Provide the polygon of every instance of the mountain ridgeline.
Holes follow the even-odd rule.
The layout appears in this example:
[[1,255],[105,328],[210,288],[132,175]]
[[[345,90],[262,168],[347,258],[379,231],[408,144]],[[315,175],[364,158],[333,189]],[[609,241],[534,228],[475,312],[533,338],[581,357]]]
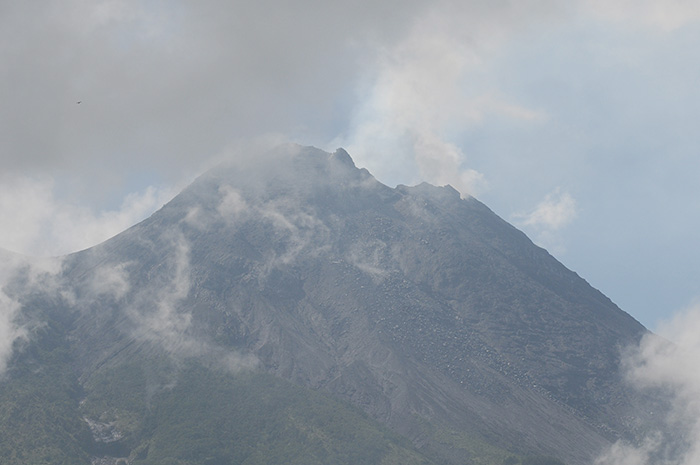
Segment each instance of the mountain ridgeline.
[[552,464],[585,465],[619,438],[634,439],[649,420],[638,404],[649,401],[629,392],[620,370],[621,349],[636,343],[647,330],[595,289],[474,198],[462,199],[455,189],[428,185],[387,187],[356,166],[343,149],[330,154],[309,147],[287,146],[219,166],[203,175],[150,218],[98,246],[63,258],[60,272],[44,276],[41,287],[26,269],[5,284],[5,294],[22,306],[15,320],[26,333],[16,340],[0,388],[0,462],[43,464],[346,464]]

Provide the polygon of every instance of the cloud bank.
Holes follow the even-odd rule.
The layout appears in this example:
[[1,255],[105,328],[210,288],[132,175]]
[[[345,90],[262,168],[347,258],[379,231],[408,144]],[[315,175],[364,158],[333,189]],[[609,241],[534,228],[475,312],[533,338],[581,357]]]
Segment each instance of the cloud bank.
[[[331,151],[343,145],[359,164],[387,184],[449,183],[466,195],[475,195],[504,218],[529,210],[559,185],[577,194],[577,228],[558,229],[554,248],[566,248],[568,265],[602,285],[614,300],[639,316],[656,298],[634,291],[657,286],[658,303],[679,307],[692,296],[694,264],[700,261],[700,252],[688,252],[695,240],[690,232],[700,227],[700,188],[693,175],[700,170],[697,152],[700,136],[693,124],[700,116],[698,7],[692,1],[601,0],[492,2],[477,0],[319,2],[310,0],[288,3],[269,0],[252,3],[220,1],[48,0],[38,2],[5,2],[0,8],[0,94],[0,190],[7,203],[0,212],[0,247],[36,255],[56,255],[93,245],[156,210],[167,192],[176,192],[230,147],[258,137],[289,140]],[[649,253],[633,283],[625,264],[637,259],[640,247]],[[664,279],[659,265],[683,268],[674,279]],[[649,229],[644,209],[657,212],[658,219]],[[670,252],[647,244],[676,244]]]

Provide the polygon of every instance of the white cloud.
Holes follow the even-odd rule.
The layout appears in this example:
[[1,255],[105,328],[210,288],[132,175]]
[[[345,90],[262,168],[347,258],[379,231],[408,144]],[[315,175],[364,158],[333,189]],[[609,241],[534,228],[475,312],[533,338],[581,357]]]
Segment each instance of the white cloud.
[[659,444],[658,438],[649,438],[644,441],[642,445],[636,447],[626,443],[621,442],[617,442],[610,447],[606,452],[595,460],[595,465],[651,465],[651,455]]
[[0,288],[0,375],[4,373],[13,351],[13,345],[19,339],[26,339],[27,335],[27,329],[23,326],[19,325],[15,322],[21,306],[19,302],[6,295]]
[[0,230],[0,246],[19,253],[36,256],[52,256],[64,254],[92,246],[105,240],[143,219],[168,200],[172,194],[167,190],[161,190],[151,187],[140,193],[134,193],[127,196],[118,210],[95,212],[86,207],[67,202],[55,197],[52,179],[34,179],[26,177],[13,177],[5,176],[0,186],[0,218],[11,219],[3,221]]
[[634,387],[641,390],[651,389],[668,394],[672,405],[670,412],[663,420],[666,431],[652,433],[640,447],[635,447],[629,444],[618,443],[596,462],[600,465],[649,465],[659,463],[667,465],[695,465],[700,462],[700,372],[697,368],[700,364],[700,303],[675,316],[671,321],[660,326],[659,330],[663,337],[652,334],[645,336],[638,347],[630,352],[624,362],[629,380]]
[[248,210],[249,206],[239,191],[228,185],[224,185],[219,189],[221,197],[221,199],[217,208],[218,213],[227,221],[236,221],[239,217],[241,215]]
[[120,263],[118,264],[109,264],[98,266],[91,274],[89,278],[88,286],[93,298],[97,298],[110,296],[117,300],[123,298],[129,291],[131,287],[128,270],[129,263]]
[[529,213],[515,215],[522,226],[530,226],[541,230],[552,231],[556,231],[567,225],[576,218],[577,212],[576,202],[570,194],[558,188],[553,192],[549,194]]

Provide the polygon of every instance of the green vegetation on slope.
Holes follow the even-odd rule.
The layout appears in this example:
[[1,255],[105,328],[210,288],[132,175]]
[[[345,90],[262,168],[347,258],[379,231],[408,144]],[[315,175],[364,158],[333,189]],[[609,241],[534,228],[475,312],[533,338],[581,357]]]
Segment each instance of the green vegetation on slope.
[[60,329],[58,323],[52,322],[35,334],[38,340],[15,358],[12,368],[0,382],[0,463],[11,465],[17,464],[28,465],[77,465],[90,463],[88,451],[92,442],[90,430],[79,414],[78,407],[80,390],[72,375],[67,349],[59,335]]
[[89,394],[81,410],[101,424],[112,424],[125,436],[119,441],[130,454],[129,462],[136,465],[195,464],[219,465],[294,464],[426,464],[432,463],[414,450],[409,442],[381,427],[356,408],[321,393],[302,388],[270,375],[249,372],[228,374],[191,363],[179,368],[177,375],[166,379],[162,373],[160,380],[135,362],[97,375],[87,383]]
[[[91,457],[122,457],[133,465],[186,465],[339,464],[428,465],[434,462],[417,452],[409,442],[377,424],[358,409],[325,394],[300,387],[273,376],[255,372],[227,373],[193,363],[175,364],[169,357],[135,358],[126,363],[96,371],[80,388],[75,380],[66,346],[57,335],[60,331],[53,323],[40,332],[40,338],[23,351],[14,368],[0,384],[0,463],[36,465],[89,464]],[[463,433],[435,429],[432,434],[437,440],[463,451],[465,465],[562,465],[550,459],[516,456]],[[93,423],[92,433],[86,419]]]

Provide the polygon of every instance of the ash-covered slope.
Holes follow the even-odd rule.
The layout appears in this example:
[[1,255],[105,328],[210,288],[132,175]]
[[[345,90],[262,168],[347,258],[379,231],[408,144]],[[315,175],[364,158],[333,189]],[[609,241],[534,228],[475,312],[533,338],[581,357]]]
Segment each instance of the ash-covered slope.
[[[627,395],[619,370],[620,348],[637,341],[646,329],[606,298],[474,198],[462,199],[452,187],[419,186],[390,188],[378,182],[365,169],[357,169],[345,150],[329,154],[313,148],[287,146],[263,155],[216,168],[204,175],[153,216],[102,245],[66,258],[63,278],[74,294],[70,304],[70,349],[80,385],[90,399],[90,390],[134,360],[196,360],[217,371],[250,368],[346,399],[398,433],[406,436],[427,456],[446,463],[468,463],[475,458],[470,444],[477,440],[516,453],[554,456],[572,465],[589,463],[598,452],[620,437],[633,435],[639,422],[634,398]],[[152,384],[151,391],[167,390],[167,375]],[[92,401],[93,412],[108,404]]]

